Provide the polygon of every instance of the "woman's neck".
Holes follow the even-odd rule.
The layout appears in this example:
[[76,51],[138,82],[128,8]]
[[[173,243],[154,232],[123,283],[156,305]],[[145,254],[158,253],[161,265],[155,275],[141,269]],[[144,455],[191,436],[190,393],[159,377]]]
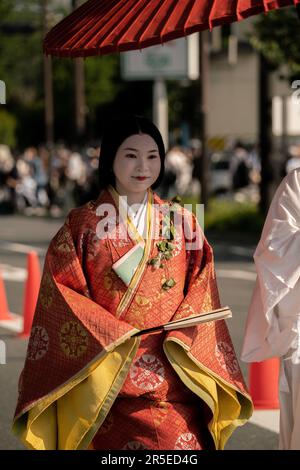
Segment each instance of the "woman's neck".
[[142,192],[137,193],[135,192],[128,192],[122,189],[117,187],[116,189],[119,194],[120,195],[125,197],[126,195],[127,199],[127,204],[130,206],[134,204],[141,204],[143,201],[147,192],[147,190]]

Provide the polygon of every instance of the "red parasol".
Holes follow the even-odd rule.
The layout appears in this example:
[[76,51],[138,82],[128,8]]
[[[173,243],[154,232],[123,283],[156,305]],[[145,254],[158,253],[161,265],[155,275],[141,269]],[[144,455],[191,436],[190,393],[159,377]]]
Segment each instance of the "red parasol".
[[65,57],[82,57],[94,55],[102,55],[115,52],[140,49],[165,42],[176,38],[183,37],[194,32],[209,29],[216,26],[241,20],[248,17],[285,6],[300,4],[300,0],[89,0],[74,11],[50,30],[44,41],[44,50],[46,54]]

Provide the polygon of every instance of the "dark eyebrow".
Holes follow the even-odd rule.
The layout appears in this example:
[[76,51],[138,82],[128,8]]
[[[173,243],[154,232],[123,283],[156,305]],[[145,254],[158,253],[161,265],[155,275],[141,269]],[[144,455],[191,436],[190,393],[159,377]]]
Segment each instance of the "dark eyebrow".
[[[132,148],[126,148],[123,150],[128,150],[138,152],[138,149]],[[149,150],[148,153],[157,152],[158,154],[158,150],[156,149],[152,149],[154,150]]]

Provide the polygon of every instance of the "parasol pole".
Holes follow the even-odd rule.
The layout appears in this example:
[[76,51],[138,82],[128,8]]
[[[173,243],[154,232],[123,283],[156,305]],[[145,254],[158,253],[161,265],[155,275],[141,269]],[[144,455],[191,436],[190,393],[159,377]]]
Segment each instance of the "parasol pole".
[[[44,80],[45,120],[46,139],[46,143],[52,145],[54,141],[54,116],[53,93],[52,63],[52,56],[44,54],[43,57],[43,68]],[[48,31],[47,12],[48,0],[42,0],[41,4],[42,24],[42,29],[43,37],[45,37]]]
[[207,133],[208,93],[208,82],[209,60],[209,47],[207,35],[207,31],[199,33],[200,69],[200,136],[202,147],[202,152],[200,162],[200,176],[199,174],[201,189],[201,198],[200,203],[204,205],[204,210],[208,210],[209,190],[209,159],[207,145]]
[[[75,113],[76,135],[79,140],[84,135],[86,127],[86,114],[85,110],[86,106],[85,101],[85,79],[84,60],[81,56],[74,59],[75,75]],[[74,10],[81,5],[83,1],[77,0],[72,0],[72,6]]]

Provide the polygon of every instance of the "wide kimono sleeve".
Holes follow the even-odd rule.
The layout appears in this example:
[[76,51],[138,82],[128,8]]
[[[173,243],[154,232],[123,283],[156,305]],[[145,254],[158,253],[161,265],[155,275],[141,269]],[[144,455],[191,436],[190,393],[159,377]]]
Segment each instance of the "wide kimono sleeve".
[[[203,400],[211,410],[211,419],[209,425],[209,429],[214,441],[216,449],[223,449],[228,439],[236,427],[245,423],[251,416],[253,407],[251,399],[247,391],[239,366],[226,324],[223,320],[201,324],[194,327],[169,332],[164,342],[164,350],[167,357],[176,372],[185,385]],[[215,274],[212,249],[205,238],[195,216],[191,216],[194,236],[194,240],[187,252],[185,296],[173,318],[175,320],[202,312],[220,308],[220,303]]]
[[110,312],[89,298],[89,290],[74,242],[71,223],[68,219],[50,244],[46,257],[39,296],[30,337],[25,364],[19,382],[19,396],[13,424],[13,431],[28,448],[45,450],[62,449],[86,449],[103,422],[124,381],[139,344],[139,339],[131,337],[137,330],[125,322],[119,320]]
[[279,326],[277,307],[294,289],[300,278],[300,169],[298,168],[287,175],[280,184],[272,201],[264,226],[261,238],[254,254],[254,258],[257,274],[257,278],[247,318],[242,354],[242,360],[248,362],[264,360],[271,357],[285,355],[299,335],[299,328],[297,318],[299,314],[299,302],[289,306],[288,321],[282,330]]

